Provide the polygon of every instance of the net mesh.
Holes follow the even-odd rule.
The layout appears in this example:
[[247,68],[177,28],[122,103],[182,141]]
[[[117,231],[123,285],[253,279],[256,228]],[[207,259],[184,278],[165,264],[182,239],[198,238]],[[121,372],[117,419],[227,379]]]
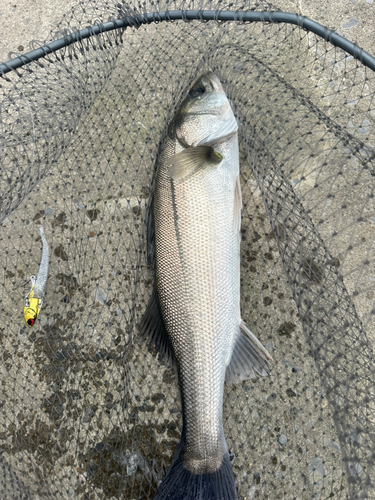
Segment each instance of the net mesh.
[[[225,388],[224,423],[239,499],[375,498],[374,477],[375,395],[373,349],[375,260],[374,256],[375,92],[374,73],[359,61],[315,35],[288,24],[197,22],[153,23],[115,31],[80,42],[0,78],[1,233],[0,238],[0,347],[0,492],[3,499],[151,499],[169,465],[181,433],[182,419],[177,374],[158,360],[139,338],[138,325],[152,290],[152,275],[147,266],[146,243],[147,214],[158,148],[177,109],[195,79],[209,69],[218,75],[232,104],[239,124],[241,182],[243,198],[241,260],[241,316],[273,356],[272,375]],[[136,13],[187,8],[269,10],[269,3],[126,3],[90,1],[77,5],[60,23],[54,38],[90,25]],[[24,282],[38,272],[41,256],[40,225],[51,248],[47,294],[39,317],[32,330],[23,325]]]

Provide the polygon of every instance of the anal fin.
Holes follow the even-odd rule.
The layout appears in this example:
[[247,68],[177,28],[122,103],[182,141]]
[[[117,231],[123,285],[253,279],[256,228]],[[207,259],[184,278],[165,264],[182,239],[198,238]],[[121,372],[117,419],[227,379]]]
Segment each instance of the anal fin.
[[227,366],[225,379],[226,383],[236,384],[244,380],[256,377],[256,374],[264,376],[270,373],[268,362],[273,359],[265,348],[242,320],[238,330],[238,334],[229,365]]
[[176,364],[175,355],[167,334],[158,303],[156,292],[154,291],[144,314],[141,320],[139,329],[142,337],[148,341],[149,346],[154,348],[153,354],[156,356],[159,355],[160,359],[166,362],[171,367]]

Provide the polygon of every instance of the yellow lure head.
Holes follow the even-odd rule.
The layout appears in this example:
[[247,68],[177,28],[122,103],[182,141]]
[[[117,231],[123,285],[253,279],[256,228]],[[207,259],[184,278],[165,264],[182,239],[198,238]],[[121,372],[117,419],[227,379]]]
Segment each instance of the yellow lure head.
[[25,299],[25,305],[23,311],[24,319],[27,327],[31,327],[34,325],[40,311],[42,303],[42,299],[38,298],[34,298],[34,291],[36,280],[35,276],[31,276],[30,280],[32,285],[31,290],[29,294]]
[[28,327],[32,327],[34,324],[39,314],[40,310],[40,305],[41,299],[36,298],[32,298],[30,293],[30,296],[26,299],[26,303],[24,307],[23,312],[25,322]]

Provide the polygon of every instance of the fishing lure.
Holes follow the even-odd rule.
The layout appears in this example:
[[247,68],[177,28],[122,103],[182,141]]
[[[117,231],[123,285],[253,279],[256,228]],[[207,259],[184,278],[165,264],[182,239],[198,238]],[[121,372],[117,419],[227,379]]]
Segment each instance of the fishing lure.
[[41,309],[45,293],[48,274],[49,254],[49,250],[47,242],[44,235],[43,227],[40,227],[39,230],[42,241],[42,256],[37,277],[33,276],[30,277],[31,287],[30,293],[25,298],[25,304],[23,312],[25,322],[28,327],[33,327]]

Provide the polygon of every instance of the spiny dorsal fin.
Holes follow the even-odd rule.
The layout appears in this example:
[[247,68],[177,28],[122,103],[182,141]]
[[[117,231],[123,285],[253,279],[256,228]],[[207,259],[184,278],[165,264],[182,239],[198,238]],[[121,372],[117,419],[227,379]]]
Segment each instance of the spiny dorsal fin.
[[244,380],[256,377],[256,373],[262,376],[269,374],[268,361],[273,359],[268,352],[252,332],[248,328],[242,320],[238,330],[238,335],[236,340],[231,359],[226,371],[225,381],[228,383],[236,384]]

